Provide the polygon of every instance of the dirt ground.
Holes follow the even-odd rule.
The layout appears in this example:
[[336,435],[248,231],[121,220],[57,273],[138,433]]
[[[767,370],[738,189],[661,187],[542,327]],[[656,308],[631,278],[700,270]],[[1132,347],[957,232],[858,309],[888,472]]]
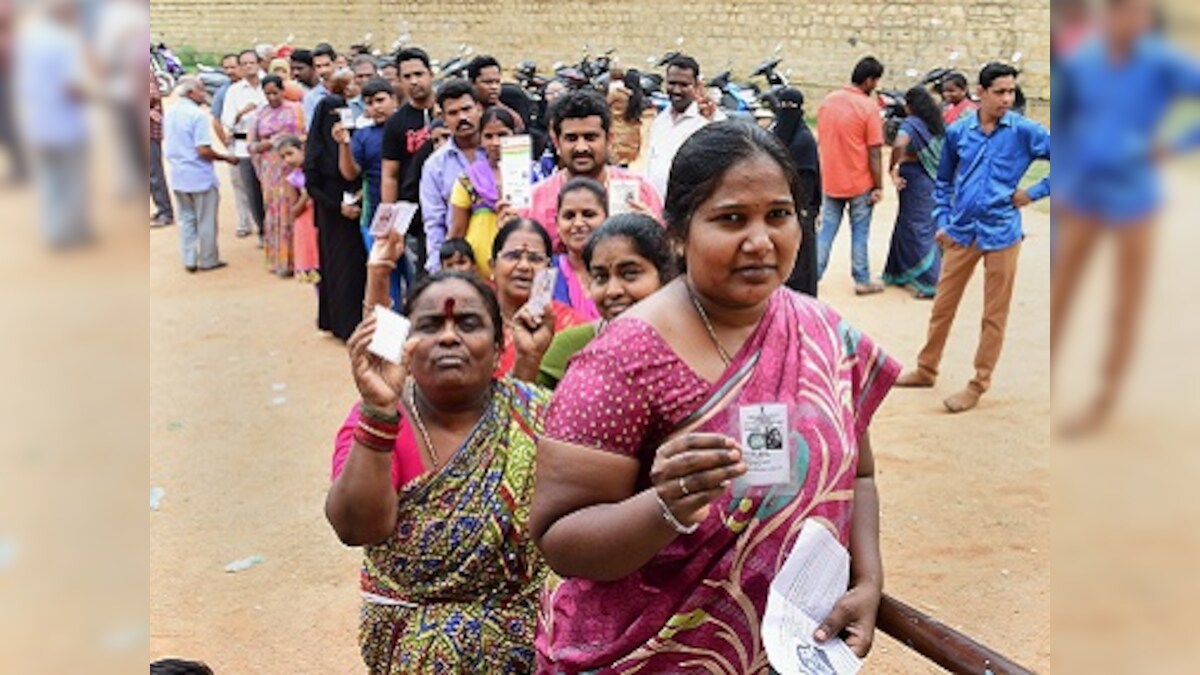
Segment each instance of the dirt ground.
[[[150,516],[150,658],[172,655],[205,660],[219,673],[363,673],[356,646],[358,552],[341,546],[322,515],[333,433],[356,398],[342,344],[316,332],[314,288],[268,275],[253,239],[235,239],[233,194],[225,189],[221,205],[221,254],[230,267],[211,273],[187,275],[180,262],[176,227],[150,232],[150,485],[166,490],[160,510]],[[882,505],[882,542],[888,592],[1038,671],[1050,669],[1050,502],[1048,337],[1049,216],[1037,205],[1026,213],[1027,232],[1005,350],[992,390],[977,409],[960,417],[946,414],[940,401],[968,381],[979,325],[983,277],[975,275],[946,352],[943,378],[934,391],[894,390],[871,426]],[[843,227],[821,296],[904,363],[911,363],[924,338],[930,306],[895,288],[877,297],[855,298],[849,276],[849,235]],[[920,673],[941,671],[882,635],[867,662],[866,673]],[[877,273],[884,264],[897,201],[891,188],[874,217],[870,264]],[[225,573],[225,564],[255,554],[266,561],[241,573]]]

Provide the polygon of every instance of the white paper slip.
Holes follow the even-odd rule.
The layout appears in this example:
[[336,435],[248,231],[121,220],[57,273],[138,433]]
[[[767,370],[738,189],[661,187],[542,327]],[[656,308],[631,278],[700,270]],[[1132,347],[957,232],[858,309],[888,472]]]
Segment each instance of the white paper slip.
[[782,567],[771,584],[762,626],[763,640],[770,664],[782,675],[854,675],[861,667],[861,662],[845,642],[837,637],[819,644],[812,637],[813,633],[841,596],[848,590],[850,555],[828,529],[810,518],[804,524],[797,540]]
[[632,212],[631,201],[639,199],[640,185],[638,181],[633,179],[614,179],[609,180],[608,191],[609,217]]
[[373,313],[376,320],[375,330],[367,351],[398,365],[401,361],[404,345],[408,338],[412,323],[405,317],[378,304]]
[[345,107],[343,108],[338,108],[337,112],[339,116],[339,120],[343,128],[348,131],[355,129],[355,122],[353,112],[350,108]]
[[500,163],[503,198],[512,208],[520,210],[527,209],[532,206],[531,168],[532,158],[532,143],[529,135],[514,135],[501,138],[501,159]]
[[356,204],[359,199],[358,194],[354,192],[344,191],[342,200],[343,204],[347,205]]
[[541,316],[548,305],[552,302],[557,272],[555,268],[548,268],[536,272],[527,306],[534,316]]
[[748,470],[743,479],[745,484],[751,486],[767,486],[790,483],[790,454],[786,442],[788,426],[788,406],[781,403],[746,405],[739,407],[739,421],[740,439],[743,450],[743,458]]
[[390,203],[381,203],[376,208],[373,215],[369,229],[370,234],[375,238],[381,238],[385,236],[392,227],[392,220],[396,210],[396,204]]
[[392,227],[402,236],[406,235],[419,208],[419,204],[412,202],[400,201],[395,203],[395,210],[392,221]]

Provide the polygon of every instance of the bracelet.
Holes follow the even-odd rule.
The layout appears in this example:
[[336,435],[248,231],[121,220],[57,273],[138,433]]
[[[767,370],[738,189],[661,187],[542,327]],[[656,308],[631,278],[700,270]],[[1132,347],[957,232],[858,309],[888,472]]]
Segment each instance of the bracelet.
[[382,423],[382,425],[398,425],[400,416],[398,410],[393,410],[390,412],[376,408],[362,401],[359,406],[360,416]]
[[699,527],[699,522],[686,526],[681,523],[671,511],[661,496],[656,488],[651,488],[659,505],[664,519],[677,533],[687,535],[694,533]]

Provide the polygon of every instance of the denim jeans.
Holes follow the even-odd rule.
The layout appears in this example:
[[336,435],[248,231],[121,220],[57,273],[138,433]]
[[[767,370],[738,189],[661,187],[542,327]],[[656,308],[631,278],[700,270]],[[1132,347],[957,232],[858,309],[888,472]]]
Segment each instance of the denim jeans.
[[851,226],[852,248],[852,275],[856,284],[867,284],[871,282],[868,247],[870,225],[873,209],[869,192],[849,199],[834,198],[826,195],[823,200],[823,209],[822,225],[818,235],[818,278],[822,278],[828,264],[831,249],[843,217],[843,213],[848,207]]

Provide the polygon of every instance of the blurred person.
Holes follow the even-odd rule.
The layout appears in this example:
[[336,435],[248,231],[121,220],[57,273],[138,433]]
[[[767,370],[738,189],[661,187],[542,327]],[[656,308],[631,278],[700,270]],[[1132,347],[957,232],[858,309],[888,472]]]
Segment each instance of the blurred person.
[[362,318],[362,303],[365,291],[367,251],[364,245],[359,222],[362,215],[361,196],[361,183],[345,180],[339,166],[339,145],[333,137],[332,128],[340,121],[337,109],[345,106],[347,90],[354,85],[352,74],[347,71],[344,76],[331,77],[331,93],[317,104],[309,129],[304,158],[305,188],[314,205],[314,221],[317,228],[321,279],[318,289],[317,327],[343,341],[348,339]]
[[[348,105],[357,121],[366,116],[367,106],[362,93],[362,89],[368,81],[378,76],[374,57],[366,54],[354,57],[350,67],[359,90],[359,95],[349,100]],[[370,118],[361,120],[363,124],[370,122]]]
[[379,69],[379,75],[389,82],[402,105],[408,102],[404,89],[402,86],[398,64],[394,62],[386,62]]
[[481,145],[487,157],[487,163],[473,163],[457,178],[450,196],[450,218],[447,238],[466,240],[475,253],[475,260],[481,260],[479,270],[484,279],[491,276],[490,252],[499,227],[498,222],[504,201],[500,163],[502,139],[516,134],[516,119],[507,109],[496,106],[485,111],[481,118]]
[[501,100],[503,86],[501,76],[502,72],[500,64],[494,57],[486,55],[475,56],[468,66],[467,71],[467,78],[475,88],[476,98],[484,110],[499,106],[509,112],[517,121],[517,133],[523,133],[525,129],[524,120],[520,113]]
[[305,95],[319,84],[319,79],[314,64],[314,56],[312,51],[307,49],[295,49],[289,54],[287,61],[290,67],[290,78],[303,86]]
[[252,48],[256,56],[258,64],[259,78],[264,77],[267,73],[270,61],[279,55],[276,47],[268,43],[259,43]]
[[161,659],[151,663],[149,667],[150,675],[213,675],[214,671],[206,664],[202,662],[172,658],[167,659]]
[[328,79],[332,76],[336,69],[334,62],[337,55],[332,46],[327,43],[319,43],[313,50],[313,66],[317,81],[306,94],[302,103],[306,120],[312,120],[316,104],[329,93],[328,84]]
[[262,188],[265,213],[264,222],[264,249],[268,271],[281,277],[291,277],[293,273],[293,231],[289,200],[287,196],[286,165],[275,149],[275,142],[283,136],[292,135],[305,138],[307,126],[301,105],[284,99],[283,79],[276,75],[269,75],[262,79],[262,91],[268,103],[258,110],[249,132],[249,148],[256,167]]
[[342,53],[337,53],[334,58],[333,63],[333,67],[335,70],[340,69],[346,69],[350,68],[350,62],[346,54]]
[[439,255],[442,270],[447,271],[459,272],[479,277],[479,270],[473,249],[469,243],[462,239],[451,238],[444,241],[439,251]]
[[794,268],[785,285],[794,290],[816,298],[818,290],[816,221],[819,215],[822,202],[822,195],[819,153],[817,142],[804,117],[804,95],[799,89],[787,88],[775,97],[775,121],[774,133],[788,149],[799,176],[801,199],[798,209],[802,237]]
[[145,3],[139,0],[107,0],[100,9],[99,25],[92,51],[96,61],[96,76],[102,84],[103,101],[110,109],[117,125],[116,131],[121,160],[116,163],[118,194],[125,199],[142,195],[150,176],[146,160],[150,152],[145,131],[145,116],[141,95],[144,89],[141,85],[146,59],[145,38],[149,33],[149,23]]
[[935,293],[940,267],[940,253],[936,243],[937,225],[933,220],[935,183],[944,145],[946,126],[943,116],[931,94],[924,86],[910,88],[905,95],[906,116],[892,145],[890,175],[899,194],[899,205],[883,277],[884,283],[911,289],[917,299],[932,299]]
[[164,145],[171,185],[174,191],[179,220],[182,258],[185,269],[189,272],[214,270],[227,266],[219,257],[218,245],[219,183],[213,162],[224,161],[236,166],[240,161],[235,155],[219,153],[213,149],[211,127],[208,115],[201,107],[208,95],[203,84],[196,76],[184,76],[177,87],[180,99],[167,113],[164,120]]
[[659,195],[665,195],[674,157],[685,141],[695,132],[711,122],[723,121],[726,117],[723,111],[718,110],[710,117],[701,113],[701,102],[705,97],[704,85],[700,78],[700,66],[694,58],[679,54],[667,64],[663,86],[670,99],[670,106],[657,115],[650,127],[645,175]]
[[241,160],[237,166],[240,179],[235,182],[235,205],[239,213],[237,235],[241,239],[256,231],[261,247],[265,212],[260,181],[251,157],[247,141],[255,112],[267,103],[261,84],[258,54],[253,50],[244,50],[237,57],[241,78],[231,85],[225,96],[221,118],[222,123],[233,142],[230,150]]
[[13,79],[14,73],[15,45],[17,32],[15,3],[3,1],[0,5],[0,144],[5,147],[8,157],[8,176],[6,180],[9,185],[19,185],[26,182],[29,172],[26,155],[18,129]]
[[608,165],[612,140],[612,114],[605,99],[597,92],[590,90],[571,91],[553,105],[552,136],[564,163],[564,167],[533,187],[532,206],[526,215],[541,223],[545,223],[551,238],[554,252],[561,252],[557,220],[559,193],[566,182],[578,177],[589,178],[608,188],[610,180],[626,180],[638,183],[638,197],[629,205],[631,209],[658,218],[662,211],[662,198],[649,179],[622,168]]
[[278,57],[270,62],[269,74],[277,76],[283,81],[283,96],[284,100],[295,103],[299,103],[303,98],[305,91],[304,86],[294,80],[292,74],[294,70],[292,63],[285,59]]
[[978,110],[978,104],[969,97],[967,77],[959,72],[952,72],[945,77],[941,91],[941,95],[945,104],[942,112],[945,125],[951,125],[966,113]]
[[587,272],[587,289],[600,314],[600,320],[558,331],[542,358],[537,380],[539,385],[554,389],[565,374],[570,360],[617,318],[677,276],[678,264],[671,243],[661,225],[654,219],[644,214],[629,213],[615,216],[604,221],[603,225],[589,236],[582,252],[582,259]]
[[452,132],[452,137],[444,146],[430,155],[422,170],[419,189],[421,213],[425,232],[427,256],[426,271],[436,272],[440,263],[437,253],[446,238],[450,220],[449,200],[458,177],[473,164],[478,164],[486,170],[486,154],[480,147],[480,123],[482,108],[477,99],[476,89],[466,80],[456,79],[443,83],[437,94],[437,102],[447,126]]
[[987,390],[1001,353],[1024,233],[1020,209],[1051,194],[1049,176],[1026,190],[1018,185],[1034,160],[1050,160],[1050,133],[1039,124],[1011,111],[1015,98],[1017,70],[1008,64],[990,63],[979,74],[980,110],[948,128],[937,174],[934,217],[942,253],[942,265],[933,303],[926,342],[917,359],[917,368],[904,373],[896,383],[900,387],[932,387],[936,382],[942,353],[967,283],[982,259],[985,270],[982,327],[974,362],[975,375],[965,389],[943,400],[946,409],[953,414],[973,409]]
[[[436,97],[429,57],[425,51],[416,47],[408,47],[397,52],[396,61],[402,94],[397,98],[405,100],[384,126],[381,198],[384,203],[406,202],[420,203],[419,189],[423,166],[432,150],[427,151],[423,157],[416,157],[430,138],[430,126],[436,115]],[[411,265],[422,272],[425,268],[428,253],[424,226],[410,227],[406,257],[399,265],[403,269]]]
[[293,227],[294,277],[301,282],[316,284],[320,282],[320,271],[319,250],[312,203],[305,188],[305,179],[303,171],[304,153],[304,143],[298,136],[286,135],[276,139],[275,148],[286,168],[286,190]]
[[151,219],[150,227],[155,228],[169,226],[174,222],[174,215],[168,186],[163,166],[162,152],[163,130],[163,109],[161,96],[155,79],[152,75],[148,78],[149,88],[149,181],[151,197],[155,207],[155,212]]
[[846,211],[850,219],[852,272],[856,295],[868,295],[883,292],[883,286],[872,279],[869,261],[869,237],[874,206],[883,199],[883,175],[882,152],[884,137],[878,104],[872,96],[885,72],[884,65],[869,55],[856,64],[849,84],[828,94],[818,109],[818,131],[823,187],[823,220],[818,236],[818,279],[822,279],[828,263],[832,247]]
[[[332,135],[338,143],[339,170],[347,181],[360,182],[365,178],[366,187],[362,223],[362,237],[367,251],[373,247],[374,239],[369,230],[369,226],[381,201],[383,146],[386,122],[396,111],[396,98],[387,82],[378,77],[366,81],[361,94],[367,105],[366,111],[370,124],[354,130],[343,128],[339,122],[333,126]],[[398,306],[404,290],[402,283],[407,278],[399,269],[393,273],[392,297]]]
[[1087,0],[1055,0],[1052,4],[1051,29],[1051,44],[1050,53],[1052,65],[1057,66],[1059,59],[1074,52],[1076,48],[1088,41],[1093,35],[1097,27],[1093,19],[1092,3]]
[[613,162],[626,169],[640,158],[642,147],[642,117],[647,105],[639,84],[634,78],[626,77],[625,79],[612,82],[609,87],[607,100],[613,115]]
[[1120,282],[1115,285],[1114,311],[1099,391],[1079,418],[1069,423],[1070,431],[1089,431],[1103,424],[1111,414],[1127,374],[1139,325],[1162,201],[1160,166],[1167,159],[1200,147],[1200,124],[1194,124],[1173,139],[1160,140],[1160,127],[1177,100],[1200,97],[1200,62],[1178,50],[1155,31],[1157,3],[1152,0],[1108,0],[1100,33],[1059,61],[1052,112],[1058,146],[1065,159],[1056,175],[1055,236],[1051,288],[1051,353],[1052,365],[1082,274],[1102,236],[1114,236]]
[[52,248],[69,248],[90,244],[93,240],[87,207],[89,182],[88,157],[89,132],[86,104],[87,69],[75,5],[69,0],[52,0],[28,10],[31,14],[21,28],[16,49],[16,97],[25,145],[31,156],[39,199],[40,224],[43,240]]
[[[237,54],[226,54],[221,61],[222,69],[228,80],[219,87],[213,95],[210,107],[214,134],[220,139],[222,144],[227,147],[231,146],[232,140],[221,121],[226,96],[231,86],[242,78]],[[238,190],[238,183],[240,179],[236,171],[231,171],[231,178],[236,179],[232,181],[235,191]],[[243,216],[239,209],[239,219]],[[239,220],[239,230],[243,229]],[[249,225],[244,229],[249,230]]]

